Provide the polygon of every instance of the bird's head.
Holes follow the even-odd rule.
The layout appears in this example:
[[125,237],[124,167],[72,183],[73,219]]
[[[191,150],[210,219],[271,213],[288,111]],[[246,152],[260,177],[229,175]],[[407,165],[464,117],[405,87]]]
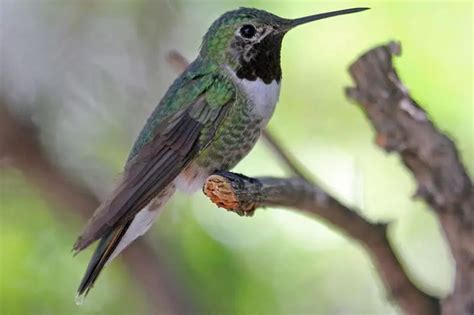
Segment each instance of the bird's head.
[[287,32],[297,26],[310,22],[339,15],[360,12],[368,8],[355,8],[318,14],[295,19],[286,19],[262,10],[247,8],[241,8],[223,14],[213,23],[204,37],[200,54],[202,58],[209,58],[218,64],[228,66],[236,73],[238,77],[256,81],[260,72],[268,72],[262,80],[281,79],[280,60],[280,54],[282,39]]

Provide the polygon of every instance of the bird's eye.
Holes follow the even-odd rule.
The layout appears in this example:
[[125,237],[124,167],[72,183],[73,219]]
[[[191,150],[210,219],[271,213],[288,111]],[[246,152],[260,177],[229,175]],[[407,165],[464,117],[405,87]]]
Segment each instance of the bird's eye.
[[251,38],[256,34],[256,30],[254,26],[249,24],[245,24],[247,25],[243,25],[240,30],[240,34],[245,38]]

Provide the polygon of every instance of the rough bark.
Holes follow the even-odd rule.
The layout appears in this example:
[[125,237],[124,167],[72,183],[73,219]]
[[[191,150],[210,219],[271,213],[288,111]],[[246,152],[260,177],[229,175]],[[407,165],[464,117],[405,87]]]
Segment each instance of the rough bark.
[[[367,250],[382,279],[388,293],[393,301],[395,301],[406,314],[422,315],[440,314],[439,300],[425,293],[416,287],[411,281],[404,270],[393,249],[387,236],[387,224],[372,224],[358,214],[358,210],[347,207],[317,186],[307,170],[304,170],[289,152],[285,150],[269,130],[264,130],[262,134],[263,140],[280,161],[296,178],[250,178],[243,175],[227,172],[216,174],[208,178],[203,189],[204,193],[218,206],[245,216],[251,216],[257,207],[274,206],[282,206],[305,212],[334,226],[348,236],[360,242]],[[168,60],[178,73],[183,71],[189,62],[177,52],[173,51],[168,56]]]
[[401,47],[399,43],[392,42],[387,45],[374,48],[363,55],[350,66],[350,73],[357,86],[347,89],[347,96],[358,103],[372,125],[376,133],[376,144],[386,151],[398,153],[403,163],[413,175],[418,186],[415,196],[424,200],[437,214],[453,256],[456,268],[456,274],[453,293],[442,301],[442,314],[474,314],[474,189],[460,158],[454,142],[437,128],[417,102],[411,98],[407,88],[403,85],[393,66],[392,57],[401,53]]
[[391,245],[387,236],[387,224],[372,224],[358,214],[358,210],[347,207],[317,186],[301,178],[275,178],[269,177],[251,178],[238,174],[225,172],[214,174],[208,178],[204,187],[204,193],[218,206],[242,215],[252,215],[256,208],[270,206],[286,207],[306,213],[317,219],[321,219],[337,228],[344,234],[358,241],[365,247],[380,275],[391,299],[396,302],[406,314],[426,315],[439,314],[439,304],[437,299],[419,290],[410,280],[406,274]]

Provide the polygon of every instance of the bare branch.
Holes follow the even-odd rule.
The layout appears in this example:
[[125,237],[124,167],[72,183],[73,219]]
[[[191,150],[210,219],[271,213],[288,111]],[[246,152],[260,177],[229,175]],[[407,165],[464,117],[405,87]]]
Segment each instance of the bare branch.
[[[344,233],[362,243],[368,251],[383,280],[387,290],[393,298],[407,314],[439,314],[439,301],[416,288],[407,276],[393,250],[387,236],[387,226],[383,224],[373,224],[367,221],[354,210],[347,207],[315,185],[309,176],[309,172],[303,169],[296,160],[278,141],[269,131],[265,130],[262,134],[262,138],[283,165],[299,178],[292,179],[264,178],[251,178],[238,174],[226,172],[213,175],[208,178],[204,187],[204,193],[218,206],[245,216],[251,216],[257,207],[266,206],[282,206],[296,209],[313,214],[318,219],[322,218],[339,229]],[[183,72],[189,62],[178,52],[173,51],[168,56],[168,61],[178,73]]]
[[286,207],[306,213],[318,220],[322,219],[327,223],[332,225],[348,236],[360,242],[367,250],[384,283],[391,298],[403,309],[406,314],[427,315],[439,314],[439,304],[436,298],[431,297],[414,286],[404,271],[402,266],[394,252],[387,236],[387,224],[372,224],[359,215],[358,209],[350,209],[338,201],[320,188],[300,178],[275,178],[271,177],[251,178],[238,174],[227,172],[215,174],[209,177],[204,187],[204,193],[218,206],[242,215],[252,214],[255,209],[259,207],[273,206]]
[[309,177],[310,172],[303,167],[294,157],[291,153],[284,149],[280,143],[273,135],[268,129],[262,130],[262,136],[261,138],[267,146],[274,154],[280,161],[282,165],[288,169],[292,174],[306,180],[308,183],[312,183],[313,179]]
[[173,68],[177,74],[180,74],[185,70],[189,63],[184,56],[179,53],[178,51],[173,50],[168,53],[166,60]]
[[357,87],[347,89],[347,96],[358,103],[377,133],[376,144],[388,152],[398,152],[405,166],[412,172],[418,186],[415,196],[422,199],[435,210],[442,226],[455,261],[456,271],[454,290],[451,295],[442,301],[443,314],[474,314],[474,191],[473,186],[461,162],[454,142],[436,128],[416,101],[411,98],[407,89],[400,80],[392,63],[392,56],[399,55],[401,51],[400,44],[392,42],[387,45],[374,48],[366,53],[350,66],[350,73]]
[[[86,188],[79,185],[73,181],[49,160],[41,144],[38,140],[36,131],[31,125],[22,123],[6,110],[5,102],[0,101],[0,158],[8,157],[11,166],[19,170],[30,183],[34,187],[51,203],[52,209],[57,210],[59,215],[63,214],[60,209],[78,212],[84,219],[88,218],[99,204],[99,201],[93,193]],[[180,285],[180,281],[176,279],[160,254],[154,251],[152,247],[143,239],[139,239],[123,252],[122,258],[132,278],[138,282],[147,298],[150,308],[150,313],[155,314],[157,309],[171,314],[191,314],[196,310],[190,297]]]

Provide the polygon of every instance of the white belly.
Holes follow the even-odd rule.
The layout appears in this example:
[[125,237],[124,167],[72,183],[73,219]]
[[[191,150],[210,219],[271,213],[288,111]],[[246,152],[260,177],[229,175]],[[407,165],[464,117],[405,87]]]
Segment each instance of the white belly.
[[227,66],[227,69],[233,80],[246,95],[254,106],[253,106],[252,110],[255,115],[262,119],[262,124],[266,125],[274,112],[277,101],[278,102],[280,91],[280,84],[275,80],[268,84],[264,82],[259,78],[253,81],[238,78],[233,70]]
[[259,77],[256,81],[251,81],[244,79],[238,82],[241,88],[254,105],[252,110],[256,116],[258,116],[263,119],[263,123],[266,125],[273,114],[277,102],[278,102],[280,90],[280,85],[275,79],[269,84],[264,83]]

